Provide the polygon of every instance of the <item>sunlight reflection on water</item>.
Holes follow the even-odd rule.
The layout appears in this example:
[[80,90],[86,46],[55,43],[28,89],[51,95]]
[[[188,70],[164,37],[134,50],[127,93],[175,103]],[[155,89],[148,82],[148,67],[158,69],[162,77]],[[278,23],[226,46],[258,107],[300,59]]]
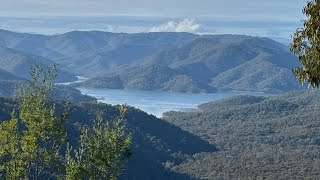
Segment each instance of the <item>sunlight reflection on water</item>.
[[161,118],[163,112],[172,111],[189,111],[193,109],[196,109],[198,105],[208,102],[220,99],[237,95],[246,95],[269,96],[273,94],[260,93],[246,92],[234,92],[230,91],[213,93],[205,94],[187,93],[156,91],[129,90],[117,89],[106,89],[84,88],[78,88],[82,94],[86,94],[98,98],[99,102],[103,102],[105,103],[114,105],[119,104],[126,104],[140,109],[146,112],[154,115]]

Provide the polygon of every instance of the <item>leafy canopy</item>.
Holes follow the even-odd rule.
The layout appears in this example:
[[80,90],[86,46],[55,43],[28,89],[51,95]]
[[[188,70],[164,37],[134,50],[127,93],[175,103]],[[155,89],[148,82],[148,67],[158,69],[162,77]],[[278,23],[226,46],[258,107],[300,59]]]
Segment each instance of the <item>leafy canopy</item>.
[[310,0],[307,4],[303,9],[303,13],[307,18],[303,22],[304,27],[296,31],[293,36],[293,41],[290,48],[293,53],[299,56],[299,60],[302,66],[294,70],[294,74],[299,80],[302,84],[306,81],[313,87],[319,87],[320,83],[320,0]]
[[[131,140],[131,136],[126,134],[124,130],[123,126],[120,125],[124,117],[126,109],[122,106],[118,109],[120,109],[120,115],[111,122],[113,123],[103,123],[102,115],[100,114],[98,115],[92,128],[93,129],[84,128],[81,135],[80,140],[80,146],[72,152],[72,150],[68,144],[67,151],[67,179],[107,179],[114,180],[118,178],[122,173],[125,167],[125,163],[131,154],[130,151]],[[72,153],[76,155],[73,158],[71,155]]]
[[0,155],[0,165],[2,173],[6,179],[37,179],[45,177],[51,177],[51,173],[53,169],[59,174],[63,172],[63,159],[59,153],[62,147],[66,142],[66,134],[67,113],[68,109],[67,107],[60,117],[55,114],[55,104],[49,102],[48,94],[52,89],[53,85],[53,81],[56,76],[57,70],[56,66],[45,69],[41,68],[40,64],[36,64],[31,70],[32,79],[26,87],[22,88],[21,93],[22,99],[20,104],[18,116],[13,113],[11,120],[0,123],[0,148],[3,149]]
[[[96,121],[87,127],[83,128],[82,133],[73,151],[69,145],[67,133],[68,117],[71,105],[67,103],[62,113],[58,114],[56,110],[54,101],[50,100],[49,95],[52,90],[54,85],[53,80],[56,78],[57,72],[56,64],[52,68],[42,69],[39,63],[31,69],[32,79],[26,87],[21,90],[22,97],[18,112],[18,115],[13,111],[11,120],[0,122],[0,171],[1,179],[65,179],[69,180],[82,179],[117,179],[121,174],[130,155],[131,135],[126,132],[122,123],[126,110],[122,105],[120,108],[120,116],[116,117],[113,121],[107,122],[103,121],[102,115],[98,116]],[[67,152],[64,152],[65,147],[67,147]]]

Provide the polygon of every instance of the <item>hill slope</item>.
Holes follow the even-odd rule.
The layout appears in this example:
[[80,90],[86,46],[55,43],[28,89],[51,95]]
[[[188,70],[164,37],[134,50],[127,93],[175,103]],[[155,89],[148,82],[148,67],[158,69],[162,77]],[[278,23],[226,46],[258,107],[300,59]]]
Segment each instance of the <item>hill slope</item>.
[[2,69],[0,69],[0,96],[10,96],[18,93],[18,89],[20,88],[21,84],[25,82],[25,79],[22,78],[14,75],[11,73]]
[[[282,44],[266,38],[262,38],[245,36],[222,35],[220,36],[204,36],[197,39],[178,48],[170,50],[165,50],[148,57],[128,67],[119,68],[115,71],[109,72],[102,78],[95,78],[80,85],[87,86],[110,88],[115,88],[108,85],[117,82],[122,88],[141,89],[149,90],[149,87],[141,84],[153,85],[158,86],[150,89],[155,89],[194,92],[213,92],[214,89],[225,90],[257,91],[266,92],[283,92],[295,89],[299,89],[299,85],[290,70],[298,66],[298,62],[297,58],[289,53]],[[155,71],[155,67],[167,70],[159,71],[155,77],[148,71]]]
[[[69,53],[66,57],[58,59],[54,59],[59,63],[64,64],[73,72],[82,75],[91,76],[95,76],[103,74],[107,71],[116,69],[120,66],[135,63],[139,60],[159,51],[166,49],[174,48],[186,43],[192,40],[197,37],[197,35],[185,33],[149,33],[127,34],[108,33],[98,32],[104,35],[104,41],[101,46],[95,49],[88,48],[83,50],[78,53],[73,55]],[[82,32],[88,35],[93,35],[91,34],[95,32]],[[96,43],[101,41],[93,41],[92,44]],[[77,33],[75,32],[71,32],[70,35]]]
[[205,104],[199,106],[199,111],[191,113],[169,112],[165,114],[166,120],[171,123],[178,126],[191,133],[198,136],[221,149],[221,151],[212,153],[200,153],[194,156],[188,162],[172,168],[177,172],[186,173],[201,179],[301,179],[308,177],[312,179],[316,179],[320,176],[319,172],[320,168],[320,148],[319,144],[320,130],[319,114],[320,106],[319,102],[320,98],[320,91],[294,92],[278,96],[265,98],[266,97],[242,96],[229,98]]
[[[11,65],[15,63],[22,64],[21,59],[27,59],[21,56],[22,52],[29,57],[40,59],[49,63],[59,63],[63,69],[74,74],[95,78],[81,85],[86,86],[110,88],[122,88],[195,92],[213,92],[217,89],[226,90],[281,92],[300,88],[290,70],[298,66],[298,59],[288,52],[288,47],[271,39],[239,35],[199,35],[187,33],[141,33],[133,34],[100,32],[102,31],[75,31],[62,34],[49,36],[33,34],[17,33],[0,30],[0,46],[18,50],[20,55],[15,57],[14,61],[7,64]],[[6,71],[13,72],[11,67],[7,67]],[[18,74],[13,74],[25,77],[26,73]],[[148,73],[153,70],[157,72]]]
[[18,33],[2,30],[0,30],[0,45],[27,53],[44,57],[52,60],[68,68],[68,70],[76,74],[81,75],[92,76],[103,73],[107,70],[125,64],[129,64],[154,53],[166,49],[174,48],[189,42],[197,37],[198,35],[187,33],[139,33],[135,34],[119,33],[113,33],[98,31],[74,31],[62,34],[50,36],[22,33]]
[[[51,66],[55,63],[54,62],[45,58],[38,56],[27,54],[23,52],[8,48],[0,46],[0,65],[1,69],[5,70],[13,74],[18,77],[28,79],[30,76],[30,70],[31,66],[33,66],[38,62],[46,66],[47,65]],[[67,72],[63,70],[60,70],[58,74],[57,81],[59,82],[63,82],[72,81],[76,80],[76,77],[70,73]]]
[[19,77],[16,76],[11,73],[9,73],[9,72],[2,69],[0,69],[0,80],[23,80],[23,78]]
[[[128,107],[126,118],[127,130],[132,133],[133,139],[133,154],[125,171],[121,179],[140,179],[138,180],[151,179],[159,180],[166,179],[191,179],[190,176],[170,171],[170,165],[179,164],[195,153],[204,152],[213,152],[218,150],[213,145],[209,145],[206,141],[201,140],[200,138],[182,130],[177,127],[157,118],[132,107]],[[100,103],[98,104],[84,103],[80,105],[72,107],[69,122],[69,138],[73,144],[75,142],[74,135],[79,132],[78,127],[81,125],[89,125],[97,112],[102,112],[105,120],[109,120],[118,115],[117,106],[112,106]],[[2,98],[0,96],[0,120],[8,119],[11,111],[15,104],[15,100]],[[56,102],[58,109],[62,105]]]
[[187,92],[215,92],[216,89],[193,79],[189,76],[182,74],[175,70],[171,68],[165,66],[157,65],[143,65],[141,66],[125,68],[119,72],[109,73],[112,75],[105,77],[99,78],[93,78],[81,83],[77,84],[84,87],[107,88],[120,89],[124,88],[131,89],[156,90],[170,91]]

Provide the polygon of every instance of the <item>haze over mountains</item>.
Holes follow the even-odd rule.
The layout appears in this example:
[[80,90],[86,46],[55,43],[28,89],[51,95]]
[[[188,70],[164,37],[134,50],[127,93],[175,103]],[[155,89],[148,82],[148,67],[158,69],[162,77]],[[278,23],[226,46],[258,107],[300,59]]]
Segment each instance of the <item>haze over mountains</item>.
[[[20,78],[22,78],[26,79],[30,78],[30,69],[31,65],[35,65],[38,61],[42,64],[52,66],[55,62],[52,61],[43,57],[29,54],[16,50],[1,46],[0,47],[0,67],[1,69],[11,73]],[[59,70],[59,76],[56,80],[61,82],[65,81],[72,81],[76,80],[76,79],[73,74],[70,73],[63,70],[63,68]]]
[[7,71],[0,69],[0,80],[23,80],[23,78],[18,77]]
[[[131,180],[219,180],[238,179],[242,180],[305,179],[320,179],[320,89],[306,88],[296,78],[292,70],[302,66],[300,59],[289,50],[295,32],[310,27],[304,22],[312,20],[313,16],[306,16],[309,12],[302,11],[313,7],[311,0],[270,0],[266,1],[250,0],[203,0],[199,1],[189,0],[67,0],[2,0],[0,9],[0,179],[108,179]],[[50,69],[54,64],[58,67],[57,77],[52,83]],[[32,80],[32,70],[39,71]],[[314,2],[316,9],[320,4],[320,0]],[[320,43],[314,42],[315,47]]]
[[[105,88],[157,90],[192,92],[214,92],[220,90],[231,90],[277,92],[299,89],[299,85],[292,74],[291,69],[298,66],[298,59],[289,53],[286,46],[267,38],[236,35],[207,35],[201,36],[188,33],[147,33],[133,34],[96,32],[72,32],[60,35],[48,36],[0,31],[0,96],[16,96],[16,90],[28,77],[31,65],[38,61],[46,65],[58,63],[60,68],[59,81],[63,82],[72,81],[79,75],[89,77],[89,80],[75,85],[80,86]],[[274,97],[240,96],[200,105],[197,112],[167,112],[161,120],[130,106],[126,114],[127,131],[133,134],[133,154],[121,179],[229,179],[233,178],[244,179],[254,178],[291,179],[295,177],[319,178],[319,124],[317,120],[319,116],[319,91],[289,93]],[[71,141],[79,126],[89,124],[89,119],[94,119],[95,113],[99,110],[106,119],[111,119],[118,113],[116,107],[100,103],[80,103],[84,102],[96,102],[95,98],[82,95],[74,88],[62,86],[56,87],[52,95],[57,99],[69,99],[78,104],[71,107],[71,114],[68,126],[68,131]],[[11,112],[17,105],[17,101],[10,98],[0,98],[1,121],[9,118]],[[58,110],[61,105],[56,101]]]
[[76,31],[58,35],[47,36],[43,35],[9,32],[11,31],[0,30],[0,51],[2,55],[0,59],[1,68],[19,77],[27,77],[30,65],[37,61],[47,64],[58,63],[61,68],[58,81],[75,81],[75,75],[79,75],[92,78],[86,82],[78,84],[80,86],[105,88],[155,90],[191,92],[214,92],[218,90],[230,90],[276,92],[282,92],[300,88],[290,70],[298,66],[297,58],[289,53],[286,46],[271,39],[238,35],[199,35],[188,33],[141,33],[133,34],[92,31],[84,32]]
[[21,83],[25,81],[26,80],[20,77],[16,76],[13,74],[7,71],[0,69],[0,96],[12,96],[12,95],[17,93],[18,89],[19,88]]

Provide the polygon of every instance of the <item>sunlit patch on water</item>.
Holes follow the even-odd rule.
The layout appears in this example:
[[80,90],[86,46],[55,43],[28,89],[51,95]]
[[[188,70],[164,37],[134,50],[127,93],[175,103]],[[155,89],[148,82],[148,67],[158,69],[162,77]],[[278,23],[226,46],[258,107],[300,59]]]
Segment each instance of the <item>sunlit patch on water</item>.
[[191,111],[196,109],[198,105],[204,103],[229,97],[237,95],[246,95],[269,96],[274,94],[257,93],[249,92],[234,92],[230,91],[205,94],[185,93],[158,91],[127,90],[119,89],[106,89],[84,88],[77,88],[83,93],[97,98],[99,102],[102,102],[115,105],[118,104],[126,104],[140,109],[148,113],[156,116],[161,117],[163,112],[172,111]]

